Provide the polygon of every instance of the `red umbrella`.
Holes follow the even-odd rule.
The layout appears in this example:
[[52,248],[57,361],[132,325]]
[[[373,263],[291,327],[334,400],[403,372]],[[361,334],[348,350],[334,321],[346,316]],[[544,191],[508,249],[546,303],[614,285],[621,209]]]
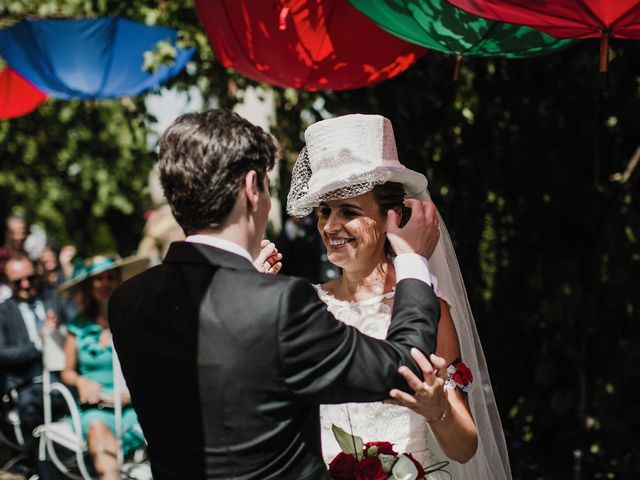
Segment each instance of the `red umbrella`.
[[197,11],[218,59],[221,63],[252,79],[284,87],[311,90],[338,90],[360,88],[392,78],[412,65],[427,50],[399,39],[384,31],[344,0],[196,0]]
[[0,71],[0,119],[7,119],[28,114],[36,108],[47,99],[47,95],[39,90],[10,68],[6,68]]
[[530,26],[558,38],[584,39],[589,38],[601,38],[600,63],[600,71],[606,71],[608,56],[608,39],[613,38],[640,40],[640,0],[555,0],[551,1],[529,0],[447,0],[452,4],[478,16],[499,21]]

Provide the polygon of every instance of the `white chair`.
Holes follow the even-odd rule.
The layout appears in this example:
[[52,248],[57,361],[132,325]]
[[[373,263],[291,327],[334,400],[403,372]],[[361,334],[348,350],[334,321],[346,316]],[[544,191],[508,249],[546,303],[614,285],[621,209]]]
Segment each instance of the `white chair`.
[[[49,458],[64,475],[75,480],[94,480],[87,465],[88,453],[88,445],[83,437],[79,410],[74,397],[70,390],[62,382],[51,382],[51,373],[62,371],[65,363],[63,347],[63,333],[56,331],[44,338],[43,355],[44,424],[35,429],[34,435],[40,438],[39,453],[41,461]],[[137,451],[133,461],[125,464],[122,452],[122,414],[121,393],[127,389],[115,351],[113,351],[114,390],[113,388],[116,433],[115,434],[118,446],[118,460],[123,478],[146,480],[151,479],[150,467]],[[57,391],[64,399],[69,413],[67,417],[52,421],[51,394]],[[60,447],[71,457],[65,460],[60,458]]]

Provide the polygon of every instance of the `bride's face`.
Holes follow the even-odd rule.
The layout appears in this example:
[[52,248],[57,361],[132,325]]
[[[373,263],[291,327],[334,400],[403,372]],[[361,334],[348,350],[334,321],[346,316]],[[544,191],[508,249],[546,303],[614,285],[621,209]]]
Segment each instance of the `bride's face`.
[[380,213],[379,206],[371,191],[362,195],[352,198],[322,202],[318,208],[318,229],[321,235],[327,251],[329,261],[342,268],[356,268],[372,261],[377,262],[384,252],[384,245],[386,237],[386,218]]

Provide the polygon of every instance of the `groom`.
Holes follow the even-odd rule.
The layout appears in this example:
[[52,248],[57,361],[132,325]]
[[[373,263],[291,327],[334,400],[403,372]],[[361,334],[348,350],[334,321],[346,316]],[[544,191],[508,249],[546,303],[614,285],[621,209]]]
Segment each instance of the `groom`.
[[216,109],[182,116],[171,125],[162,138],[159,159],[162,185],[174,214],[187,236],[186,241],[172,244],[163,263],[121,285],[112,296],[109,313],[114,342],[147,442],[154,480],[229,479],[288,479],[305,480],[328,479],[320,448],[318,404],[383,400],[393,387],[410,391],[397,369],[404,364],[419,372],[408,351],[414,346],[427,353],[434,352],[439,309],[438,302],[428,282],[427,258],[433,251],[439,235],[434,205],[411,200],[412,215],[408,224],[399,230],[396,215],[389,214],[388,236],[398,255],[396,262],[397,284],[395,308],[386,342],[372,339],[334,319],[307,281],[258,273],[251,262],[259,253],[270,207],[268,172],[274,165],[276,148],[269,134],[233,113]]

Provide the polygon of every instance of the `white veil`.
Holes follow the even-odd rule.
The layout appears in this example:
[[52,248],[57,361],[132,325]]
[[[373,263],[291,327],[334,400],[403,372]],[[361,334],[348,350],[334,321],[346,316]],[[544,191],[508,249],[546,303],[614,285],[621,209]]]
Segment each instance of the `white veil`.
[[[497,408],[482,348],[471,310],[454,248],[444,221],[439,213],[441,237],[432,256],[429,260],[429,269],[437,279],[439,292],[449,304],[452,318],[457,332],[463,362],[469,367],[474,377],[471,389],[468,394],[470,406],[478,431],[478,450],[469,462],[462,464],[452,461],[445,469],[450,472],[454,480],[511,480],[511,473],[506,445],[500,418]],[[432,436],[429,442],[430,449],[441,459],[447,459]],[[421,200],[431,200],[428,190],[415,197]]]

